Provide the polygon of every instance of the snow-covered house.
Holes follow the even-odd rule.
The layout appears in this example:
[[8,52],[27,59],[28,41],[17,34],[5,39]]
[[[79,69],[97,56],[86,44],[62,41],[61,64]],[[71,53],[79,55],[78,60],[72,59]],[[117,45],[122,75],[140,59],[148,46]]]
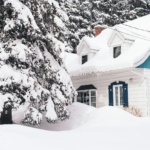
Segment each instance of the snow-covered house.
[[150,116],[150,15],[145,16],[129,22],[104,29],[100,34],[93,38],[87,37],[83,38],[78,46],[77,54],[67,54],[64,58],[65,63],[68,70],[72,78],[73,84],[76,89],[78,93],[75,101],[76,101],[97,107],[100,107],[106,105],[124,107],[132,107],[139,108],[142,112],[142,116]]

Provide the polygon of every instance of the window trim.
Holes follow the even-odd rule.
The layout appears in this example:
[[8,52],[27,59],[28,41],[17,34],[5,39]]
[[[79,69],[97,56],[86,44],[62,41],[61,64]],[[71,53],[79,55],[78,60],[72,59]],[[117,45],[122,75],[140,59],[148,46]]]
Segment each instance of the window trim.
[[123,88],[123,107],[128,107],[129,106],[129,102],[128,97],[129,96],[128,93],[128,83],[127,83],[123,81],[114,81],[116,82],[112,82],[108,87],[109,95],[109,106],[114,106],[113,93],[113,86],[118,84],[122,84]]
[[[120,56],[121,54],[121,50],[122,46],[120,45],[116,45],[114,46],[113,47],[113,57],[114,59]],[[115,49],[115,48],[119,47],[120,47],[120,54],[119,55],[115,57],[114,53]]]
[[[123,88],[123,85],[122,84],[113,85],[113,103],[114,103],[114,106],[123,106],[123,104],[121,104],[121,99],[120,99],[120,90],[118,91],[119,93],[118,93],[118,98],[119,98],[118,105],[116,105],[116,93],[115,94],[116,90],[115,89],[117,86],[118,88],[122,87]],[[123,94],[123,93],[122,93]],[[123,96],[123,95],[122,96]]]
[[[89,94],[89,106],[92,106],[91,103],[92,103],[91,100],[91,91],[95,91],[95,99],[96,97],[95,104],[97,105],[97,101],[96,103],[97,97],[97,90],[95,89],[91,89],[87,90],[83,90],[77,91],[77,93],[80,92],[87,92],[88,90]],[[76,100],[78,102],[77,98],[78,100],[78,94]],[[86,104],[85,102],[84,104]],[[94,106],[93,106],[93,107],[94,107]],[[95,106],[95,107],[96,107],[96,106]]]

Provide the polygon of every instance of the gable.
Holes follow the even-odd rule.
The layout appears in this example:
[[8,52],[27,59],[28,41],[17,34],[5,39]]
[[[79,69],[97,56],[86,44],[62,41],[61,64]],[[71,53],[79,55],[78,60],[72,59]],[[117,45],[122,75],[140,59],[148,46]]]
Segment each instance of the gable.
[[84,55],[89,53],[90,51],[89,47],[84,44],[80,52],[80,55]]
[[123,43],[123,42],[125,39],[121,34],[116,31],[114,31],[114,32],[110,38],[108,42],[108,44],[110,47],[116,45]]
[[119,44],[123,42],[121,38],[116,34],[113,40],[112,41],[111,45],[114,45]]
[[77,54],[81,56],[82,55],[88,54],[90,51],[90,50],[86,43],[84,42],[82,42],[77,51]]

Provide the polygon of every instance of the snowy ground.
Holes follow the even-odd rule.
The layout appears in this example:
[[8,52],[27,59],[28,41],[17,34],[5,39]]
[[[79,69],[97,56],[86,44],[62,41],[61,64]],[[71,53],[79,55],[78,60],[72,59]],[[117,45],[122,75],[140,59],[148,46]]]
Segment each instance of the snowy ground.
[[[150,141],[149,143],[150,135],[150,118],[139,118],[135,117],[124,111],[118,108],[110,107],[105,107],[98,109],[92,108],[92,107],[77,103],[72,104],[69,108],[72,112],[70,119],[64,122],[60,122],[54,125],[49,125],[44,120],[40,127],[41,129],[54,130],[69,130],[67,131],[48,131],[36,129],[19,125],[4,125],[0,126],[0,150],[51,150],[101,150],[150,150]],[[19,120],[21,116],[17,116],[14,112],[14,118]]]

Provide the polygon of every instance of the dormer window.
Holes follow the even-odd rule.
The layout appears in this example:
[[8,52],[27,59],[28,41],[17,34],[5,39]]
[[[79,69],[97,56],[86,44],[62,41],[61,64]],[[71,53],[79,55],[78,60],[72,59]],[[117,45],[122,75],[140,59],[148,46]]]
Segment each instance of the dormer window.
[[85,55],[83,56],[82,57],[82,64],[86,63],[88,61],[88,57],[89,56]]
[[113,50],[113,57],[116,58],[121,54],[121,46],[116,46],[118,47],[114,47]]

